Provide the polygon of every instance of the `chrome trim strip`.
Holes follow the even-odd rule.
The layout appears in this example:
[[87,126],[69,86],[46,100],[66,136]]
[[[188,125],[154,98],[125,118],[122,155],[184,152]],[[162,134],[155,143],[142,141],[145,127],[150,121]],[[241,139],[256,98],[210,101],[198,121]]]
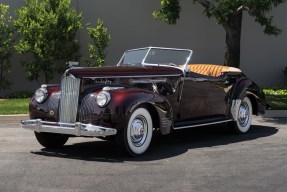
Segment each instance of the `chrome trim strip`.
[[103,87],[102,90],[103,91],[117,90],[123,89],[126,87],[115,87],[105,86],[107,87]]
[[188,128],[197,127],[211,125],[223,123],[228,122],[234,121],[231,119],[227,120],[219,121],[208,123],[200,124],[188,126],[176,127],[174,127],[175,130]]
[[170,128],[172,124],[172,120],[169,118],[161,118],[160,124],[161,123],[160,127],[163,128]]
[[36,119],[34,120],[25,120],[21,121],[22,128],[38,132],[45,132],[52,133],[65,134],[77,136],[86,136],[93,137],[104,136],[115,135],[117,132],[117,130],[113,128],[109,128],[88,124],[84,124],[79,122],[75,123],[69,123],[53,122],[43,121],[40,119]]
[[133,51],[147,49],[155,48],[156,49],[161,49],[174,50],[178,50],[189,51],[193,51],[189,49],[172,48],[162,47],[157,47],[149,46],[151,47],[147,47],[132,49],[130,49],[124,52]]
[[87,76],[82,78],[86,79],[89,78],[98,79],[111,78],[115,78],[113,79],[118,78],[144,78],[159,77],[174,77],[183,75],[181,74],[170,74],[172,75],[167,74],[165,75],[154,75],[138,76],[101,76],[95,77],[91,77]]
[[142,84],[149,83],[166,83],[167,81],[167,79],[165,78],[163,79],[130,79],[129,82],[131,84],[139,84],[144,83]]

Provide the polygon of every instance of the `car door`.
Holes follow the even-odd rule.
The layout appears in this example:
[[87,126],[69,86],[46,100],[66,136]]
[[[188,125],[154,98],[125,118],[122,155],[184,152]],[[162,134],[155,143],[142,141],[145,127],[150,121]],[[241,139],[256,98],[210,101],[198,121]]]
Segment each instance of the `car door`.
[[179,121],[186,121],[194,119],[199,119],[222,118],[222,119],[226,118],[227,108],[227,98],[228,86],[224,82],[224,78],[206,76],[197,74],[192,72],[188,72],[186,76],[182,79],[184,80],[179,109]]

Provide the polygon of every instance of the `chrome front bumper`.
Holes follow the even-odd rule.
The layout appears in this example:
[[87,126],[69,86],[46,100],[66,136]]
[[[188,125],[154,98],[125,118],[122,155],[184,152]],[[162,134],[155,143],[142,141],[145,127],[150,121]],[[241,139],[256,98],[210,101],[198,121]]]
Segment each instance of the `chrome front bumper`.
[[89,124],[85,124],[78,122],[74,124],[68,123],[53,122],[43,121],[40,119],[36,119],[34,120],[25,120],[21,121],[22,128],[38,132],[45,132],[52,133],[65,134],[77,136],[87,136],[91,137],[106,136],[115,135],[117,132],[117,130],[113,128],[108,128]]

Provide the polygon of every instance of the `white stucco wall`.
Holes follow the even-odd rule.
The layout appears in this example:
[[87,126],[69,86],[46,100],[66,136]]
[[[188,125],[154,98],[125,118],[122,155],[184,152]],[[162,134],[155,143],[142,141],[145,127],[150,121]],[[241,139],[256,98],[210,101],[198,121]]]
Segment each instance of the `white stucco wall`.
[[247,75],[257,82],[262,86],[287,86],[287,77],[282,72],[287,65],[287,54],[286,50],[287,42],[287,25],[286,21],[287,15],[287,3],[285,3],[274,9],[271,14],[274,16],[274,23],[283,31],[280,35],[276,37],[272,36],[268,36],[263,33],[263,28],[259,24],[254,22],[254,19],[246,15],[245,14],[242,31],[241,48],[241,67]]
[[[193,4],[191,0],[182,0],[182,9],[181,18],[177,25],[171,26],[164,23],[164,22],[153,19],[152,12],[160,7],[160,0],[125,0],[121,1],[117,0],[93,1],[89,0],[72,0],[72,5],[83,13],[83,27],[88,22],[95,24],[98,18],[102,19],[107,27],[111,35],[106,62],[107,65],[115,65],[120,58],[124,50],[134,48],[150,46],[155,46],[185,48],[193,49],[194,53],[192,59],[192,63],[213,63],[222,64],[224,59],[225,45],[225,33],[222,27],[216,24],[215,20],[206,18],[202,13],[203,9],[200,5]],[[241,69],[252,79],[262,86],[278,86],[287,84],[287,77],[283,75],[282,71],[287,64],[286,43],[287,45],[287,24],[284,20],[287,15],[287,3],[273,10],[274,22],[283,30],[281,35],[277,37],[271,37],[264,35],[263,31],[260,25],[254,22],[252,18],[245,14],[243,21],[241,49]],[[9,91],[1,91],[0,96],[16,90],[33,90],[38,87],[42,80],[38,83],[31,83],[26,80],[23,73],[23,68],[20,63],[20,56],[14,53],[12,61],[13,65],[12,73],[9,74],[9,79],[13,80],[13,89]],[[80,53],[87,58],[87,45],[89,41],[88,35],[85,29],[79,31],[79,37],[81,48]],[[3,0],[0,2],[11,6],[10,12],[23,4],[23,0]],[[59,76],[52,82],[55,83],[61,81]],[[84,66],[82,60],[80,65]]]

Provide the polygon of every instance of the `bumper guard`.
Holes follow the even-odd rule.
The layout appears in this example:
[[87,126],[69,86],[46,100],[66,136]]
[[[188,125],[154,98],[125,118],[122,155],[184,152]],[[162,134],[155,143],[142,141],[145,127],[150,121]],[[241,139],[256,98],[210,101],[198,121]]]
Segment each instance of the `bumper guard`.
[[32,120],[25,120],[21,121],[22,128],[38,132],[45,132],[52,133],[65,134],[77,136],[86,136],[91,137],[106,136],[115,135],[117,132],[117,130],[113,128],[109,128],[98,126],[97,126],[90,124],[85,124],[78,122],[73,124],[71,123],[51,122],[47,121],[43,121],[40,119],[36,119]]

